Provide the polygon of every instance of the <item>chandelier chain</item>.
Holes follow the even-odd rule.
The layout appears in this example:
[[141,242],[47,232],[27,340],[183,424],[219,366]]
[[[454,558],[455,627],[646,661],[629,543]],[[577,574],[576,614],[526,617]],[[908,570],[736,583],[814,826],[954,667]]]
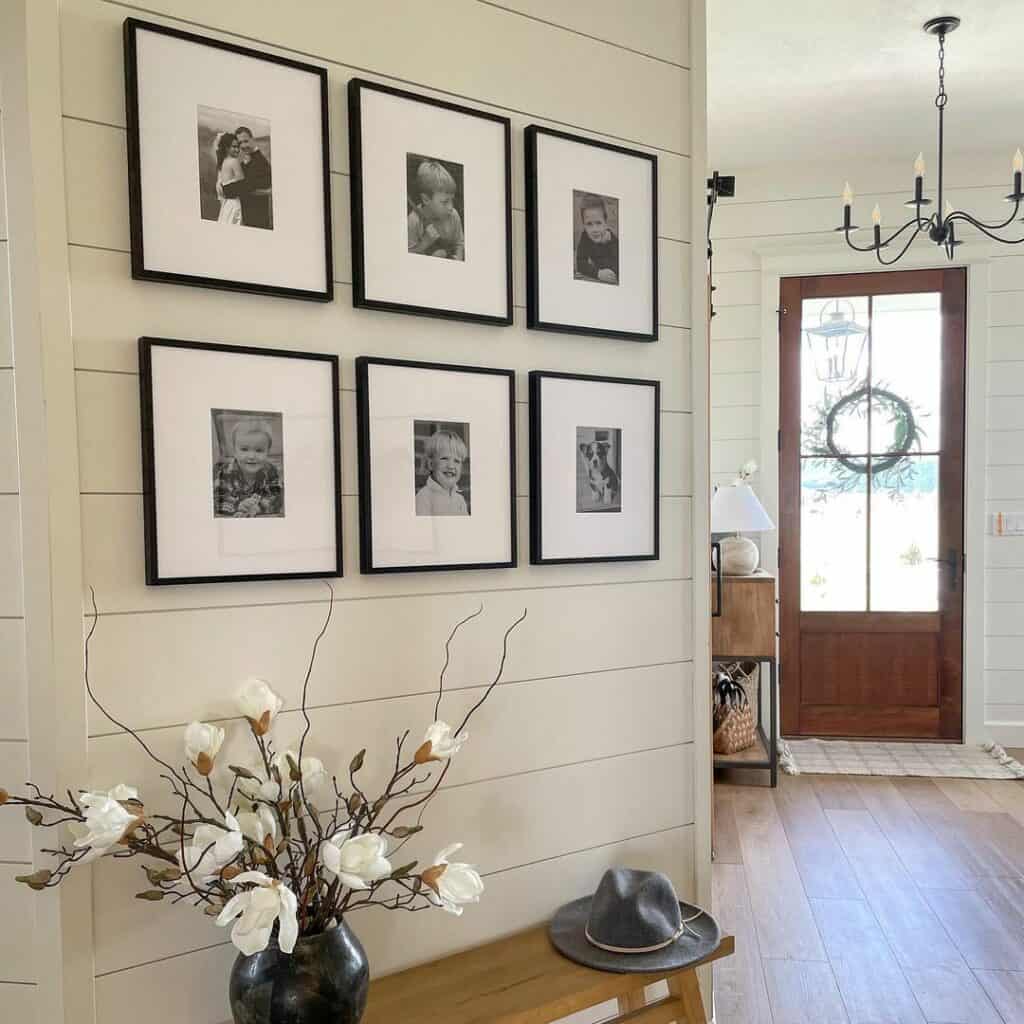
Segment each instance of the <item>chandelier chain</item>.
[[939,61],[938,80],[939,86],[938,93],[935,99],[935,105],[941,110],[949,100],[945,89],[945,69],[944,65],[945,51],[945,33],[939,34]]

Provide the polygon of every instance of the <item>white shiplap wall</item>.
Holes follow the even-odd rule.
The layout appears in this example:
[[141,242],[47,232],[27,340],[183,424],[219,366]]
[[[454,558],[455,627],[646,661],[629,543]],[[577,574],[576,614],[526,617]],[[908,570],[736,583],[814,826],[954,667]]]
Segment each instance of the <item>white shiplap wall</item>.
[[[774,388],[778,376],[775,295],[762,294],[762,262],[785,263],[791,253],[795,265],[806,266],[816,252],[821,255],[821,273],[834,272],[829,262],[846,247],[830,230],[842,215],[838,196],[847,177],[857,189],[855,219],[865,224],[876,201],[893,220],[902,212],[903,187],[912,184],[909,160],[905,164],[799,165],[721,169],[737,175],[737,199],[721,201],[715,220],[715,300],[719,313],[712,325],[712,446],[714,481],[725,482],[746,457],[765,462],[777,425],[763,423],[762,388]],[[966,256],[991,258],[979,272],[988,276],[987,327],[971,343],[986,346],[987,377],[984,395],[987,452],[985,468],[986,512],[1024,511],[1024,258],[1008,247],[987,244],[978,236],[964,235],[968,243],[960,252]],[[986,537],[984,547],[984,678],[965,677],[965,687],[984,690],[984,733],[1002,743],[1024,745],[1024,537]],[[1009,188],[1009,160],[1006,154],[953,158],[948,176],[951,203],[993,220],[1006,216],[1001,198]],[[771,508],[776,482],[755,479],[755,485]],[[872,258],[865,256],[858,270],[878,270]],[[915,250],[927,249],[929,244],[919,238]]]
[[[22,578],[19,468],[14,379],[15,372],[10,312],[10,282],[4,165],[3,98],[0,93],[0,709],[0,778],[19,781],[26,776],[28,730]],[[14,876],[32,871],[29,827],[21,817],[9,813],[0,817],[0,920],[20,923],[20,928],[5,928],[0,934],[0,1008],[11,1011],[10,1019],[33,1019],[36,975],[33,960],[34,901],[30,890],[14,882]]]
[[[298,734],[298,684],[325,607],[322,584],[289,582],[147,589],[143,582],[136,338],[142,334],[334,352],[342,356],[345,576],[336,586],[339,602],[311,693],[317,752],[328,761],[345,759],[362,744],[383,756],[398,731],[429,719],[440,646],[450,624],[483,601],[487,614],[460,641],[450,675],[450,714],[473,699],[493,670],[502,628],[525,605],[531,616],[514,640],[503,687],[479,721],[454,777],[427,818],[431,847],[457,837],[487,877],[487,900],[465,916],[367,914],[354,923],[379,974],[543,920],[563,900],[594,885],[607,864],[624,862],[663,869],[691,896],[695,885],[694,745],[691,523],[694,495],[706,495],[691,473],[690,294],[691,201],[688,0],[647,0],[640,11],[606,0],[587,4],[442,0],[427,6],[401,2],[264,5],[241,1],[149,0],[144,4],[65,0],[60,5],[60,71],[83,552],[82,584],[95,587],[103,611],[94,646],[95,684],[116,714],[141,729],[154,747],[177,753],[184,721],[229,716],[235,681],[251,672],[268,677],[289,701],[277,731],[284,741]],[[512,367],[518,371],[520,551],[527,552],[526,372],[536,367],[662,379],[662,556],[659,562],[365,578],[358,575],[353,359],[362,353]],[[132,14],[323,63],[329,69],[337,297],[328,305],[134,282],[129,273],[121,22]],[[516,324],[501,330],[352,309],[345,82],[356,73],[459,99],[513,118]],[[661,341],[650,346],[525,331],[522,128],[530,122],[555,125],[657,152],[660,176]],[[144,1004],[149,1024],[210,1023],[226,1019],[226,976],[235,951],[201,914],[138,903],[131,867],[106,861],[93,868],[95,1019],[105,1024],[133,1021]],[[150,802],[160,785],[125,737],[93,713],[88,726],[89,772],[94,785],[139,779]],[[439,60],[427,40],[438,23],[449,25],[458,58]],[[7,548],[0,533],[0,580],[6,580]],[[19,765],[0,765],[4,779],[22,775]]]

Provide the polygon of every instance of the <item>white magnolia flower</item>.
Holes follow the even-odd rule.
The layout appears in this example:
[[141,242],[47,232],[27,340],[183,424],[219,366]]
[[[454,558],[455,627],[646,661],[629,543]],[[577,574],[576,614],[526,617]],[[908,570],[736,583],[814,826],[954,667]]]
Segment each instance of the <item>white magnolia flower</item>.
[[321,854],[324,867],[333,874],[347,887],[361,890],[370,888],[368,883],[388,877],[392,871],[392,866],[386,858],[387,840],[380,834],[366,833],[350,839],[348,830],[341,830],[323,844]]
[[[264,780],[262,776],[262,765],[257,768],[250,765],[250,769],[255,777],[251,778],[238,777],[237,784],[238,792],[252,802],[260,800],[276,803],[282,797],[276,780]],[[283,786],[287,786],[286,778]]]
[[463,905],[478,902],[484,890],[484,884],[478,872],[470,865],[463,863],[450,863],[448,858],[461,849],[463,844],[456,843],[437,853],[433,867],[422,873],[423,882],[432,890],[431,900],[439,907],[457,916],[463,914]]
[[197,825],[190,842],[179,855],[179,863],[184,871],[190,873],[199,885],[206,885],[219,876],[220,871],[238,857],[243,847],[243,837],[238,820],[228,812],[225,817],[227,829],[207,824]]
[[282,708],[284,701],[270,687],[266,682],[255,677],[249,677],[241,685],[236,695],[236,703],[241,713],[249,720],[253,730],[258,736],[264,735],[269,729],[274,718]]
[[291,955],[298,937],[297,902],[295,894],[284,884],[257,870],[240,873],[233,881],[234,885],[253,883],[254,888],[238,893],[229,900],[218,917],[217,924],[223,927],[237,919],[231,933],[231,941],[243,955],[250,956],[267,948],[275,921],[280,920],[278,943],[282,952]]
[[69,822],[69,828],[74,838],[74,847],[90,849],[80,863],[87,863],[101,857],[117,844],[142,820],[140,804],[138,811],[126,808],[122,802],[137,802],[138,796],[137,789],[121,784],[106,792],[86,792],[79,795],[78,802],[85,810],[85,822]]
[[745,482],[754,476],[758,470],[758,465],[755,460],[751,459],[745,462],[740,468],[738,478],[739,482]]
[[272,845],[276,847],[278,835],[277,819],[274,810],[262,803],[253,811],[242,812],[238,814],[238,825],[242,834],[260,846],[265,846],[266,837],[270,837]]
[[454,736],[451,726],[442,721],[435,721],[426,730],[423,743],[417,752],[415,758],[418,763],[429,761],[447,760],[459,751],[468,738],[468,734],[464,732]]
[[225,739],[225,730],[214,725],[194,721],[185,728],[184,741],[186,755],[201,775],[208,776],[213,769],[214,761]]
[[[302,757],[301,770],[303,788],[308,796],[324,785],[328,780],[326,768],[320,759],[310,756]],[[299,761],[298,754],[293,750],[288,750],[274,755],[271,763],[280,773],[284,789],[288,790],[292,782],[291,773],[291,763],[298,765]]]

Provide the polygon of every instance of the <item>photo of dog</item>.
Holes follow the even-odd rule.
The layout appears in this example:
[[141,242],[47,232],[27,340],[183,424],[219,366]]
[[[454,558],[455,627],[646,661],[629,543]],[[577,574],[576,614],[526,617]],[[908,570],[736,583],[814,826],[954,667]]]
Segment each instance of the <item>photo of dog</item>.
[[621,428],[577,427],[576,435],[577,449],[577,513],[604,512],[621,512]]

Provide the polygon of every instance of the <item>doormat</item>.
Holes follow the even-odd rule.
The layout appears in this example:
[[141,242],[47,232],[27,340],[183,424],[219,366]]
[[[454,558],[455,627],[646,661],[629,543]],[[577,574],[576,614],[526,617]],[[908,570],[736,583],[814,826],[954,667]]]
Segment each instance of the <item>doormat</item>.
[[962,744],[828,740],[813,739],[787,740],[779,739],[779,767],[788,774],[823,774],[984,779],[1024,779],[1024,766],[998,745],[990,742],[976,747]]

